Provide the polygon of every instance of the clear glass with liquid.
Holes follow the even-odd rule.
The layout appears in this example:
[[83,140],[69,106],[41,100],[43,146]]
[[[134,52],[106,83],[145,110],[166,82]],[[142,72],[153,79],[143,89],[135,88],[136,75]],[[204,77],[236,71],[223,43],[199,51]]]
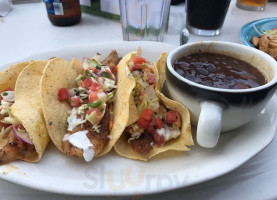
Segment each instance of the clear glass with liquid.
[[119,0],[120,5],[121,19],[123,38],[125,40],[138,40],[159,41],[163,41],[164,33],[167,26],[170,6],[171,0]]

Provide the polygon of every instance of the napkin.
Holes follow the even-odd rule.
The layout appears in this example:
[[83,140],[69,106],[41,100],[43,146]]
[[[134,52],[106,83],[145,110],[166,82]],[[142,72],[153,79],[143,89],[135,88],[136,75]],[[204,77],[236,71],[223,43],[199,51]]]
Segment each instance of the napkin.
[[0,0],[0,16],[4,16],[3,17],[7,15],[10,10],[12,10],[13,7],[12,4],[11,0]]

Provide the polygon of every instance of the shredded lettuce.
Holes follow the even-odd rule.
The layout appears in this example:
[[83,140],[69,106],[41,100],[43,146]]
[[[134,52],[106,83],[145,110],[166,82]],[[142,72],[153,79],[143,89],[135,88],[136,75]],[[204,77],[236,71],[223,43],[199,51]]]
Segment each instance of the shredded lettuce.
[[115,81],[107,78],[104,78],[105,82],[104,80],[103,89],[105,91],[109,91],[114,88],[117,88],[116,84],[115,86]]
[[10,103],[6,101],[2,100],[1,99],[2,110],[0,112],[1,115],[9,114],[7,115],[11,116]]
[[277,37],[277,30],[264,30],[263,33],[272,39],[273,37]]
[[88,109],[88,105],[86,104],[82,104],[79,108],[78,106],[77,113],[77,114],[81,115],[79,114],[84,114],[86,109]]
[[78,113],[76,108],[73,108],[70,115],[67,120],[68,124],[68,129],[66,130],[70,131],[74,131],[72,130],[78,125],[85,123],[87,121],[86,119],[82,119],[82,116],[81,118],[77,118],[77,115]]
[[113,98],[113,97],[115,93],[115,91],[111,91],[113,92],[108,93],[106,99],[106,101],[108,101]]

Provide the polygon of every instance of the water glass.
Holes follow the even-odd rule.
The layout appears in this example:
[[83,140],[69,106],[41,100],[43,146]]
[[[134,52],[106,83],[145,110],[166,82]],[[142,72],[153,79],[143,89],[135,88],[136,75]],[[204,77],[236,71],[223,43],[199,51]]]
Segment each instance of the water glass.
[[159,41],[163,41],[164,33],[168,23],[168,19],[171,0],[119,0],[123,37],[124,40],[140,40]]

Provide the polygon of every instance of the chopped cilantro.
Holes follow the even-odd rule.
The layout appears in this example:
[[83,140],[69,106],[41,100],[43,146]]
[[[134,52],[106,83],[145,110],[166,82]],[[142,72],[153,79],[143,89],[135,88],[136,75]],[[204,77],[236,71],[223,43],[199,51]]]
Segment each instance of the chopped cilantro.
[[111,78],[109,73],[104,71],[103,70],[102,75],[106,78]]
[[90,74],[89,70],[85,70],[85,77],[89,77]]
[[96,66],[96,69],[101,70],[101,66],[100,68],[97,64]]
[[7,96],[9,94],[7,92],[3,92],[2,95],[3,96]]

